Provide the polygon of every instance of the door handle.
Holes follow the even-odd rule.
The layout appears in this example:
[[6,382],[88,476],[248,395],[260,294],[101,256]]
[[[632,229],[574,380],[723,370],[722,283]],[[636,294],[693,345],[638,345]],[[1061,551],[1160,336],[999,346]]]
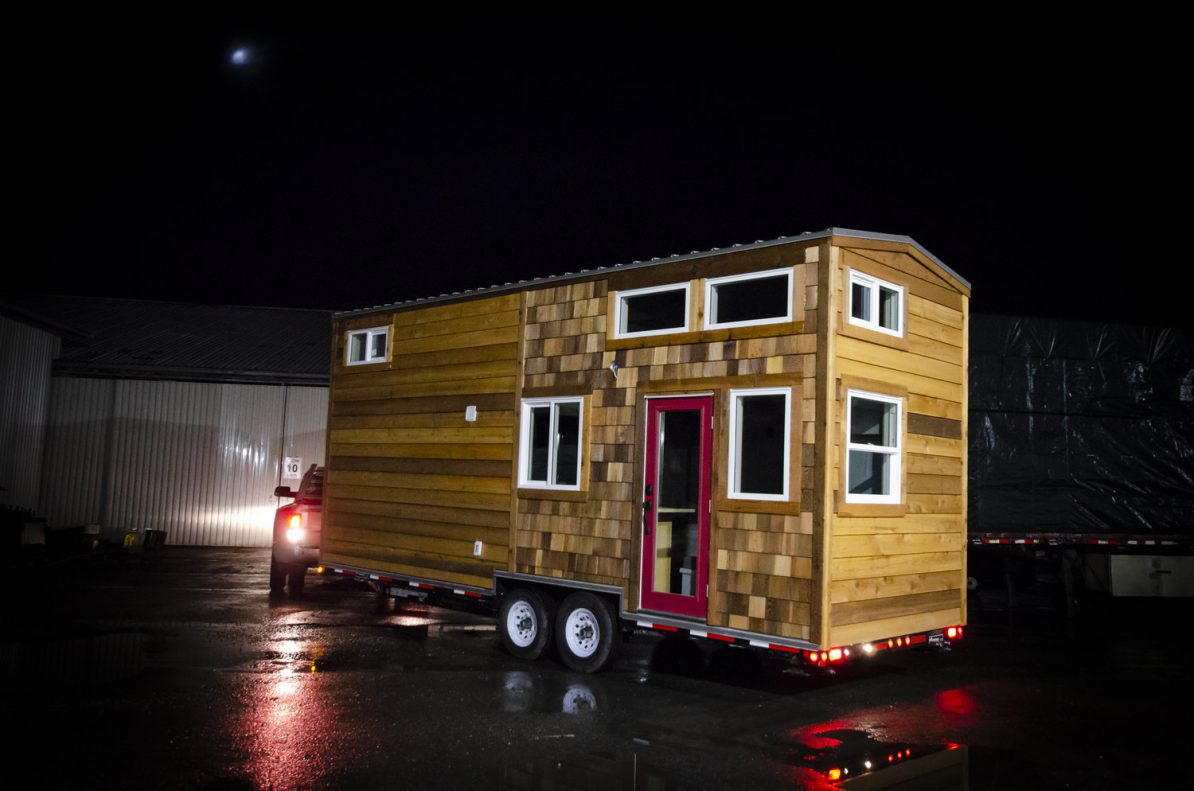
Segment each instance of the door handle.
[[643,502],[643,522],[644,534],[650,534],[650,524],[649,519],[652,509],[652,501],[648,500]]

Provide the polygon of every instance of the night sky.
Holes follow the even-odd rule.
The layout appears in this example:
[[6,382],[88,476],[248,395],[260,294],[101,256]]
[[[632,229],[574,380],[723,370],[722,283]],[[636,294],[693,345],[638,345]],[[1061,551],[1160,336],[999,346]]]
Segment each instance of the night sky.
[[876,17],[839,5],[835,14],[794,17],[612,14],[412,16],[385,29],[358,19],[366,33],[260,20],[198,19],[169,23],[104,15],[63,32],[55,19],[32,23],[10,50],[10,193],[18,200],[8,222],[17,242],[4,291],[85,294],[216,303],[347,309],[837,226],[911,236],[972,282],[974,311],[1181,325],[1194,325],[1184,244],[1189,169],[1186,69],[1163,20],[1150,20],[1151,31],[1122,20],[1049,20]]

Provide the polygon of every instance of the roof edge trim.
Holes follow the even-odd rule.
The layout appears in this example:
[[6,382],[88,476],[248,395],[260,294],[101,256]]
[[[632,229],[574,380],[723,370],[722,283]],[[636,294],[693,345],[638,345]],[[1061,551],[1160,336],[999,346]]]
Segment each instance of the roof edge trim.
[[608,266],[559,275],[525,280],[436,296],[378,305],[370,307],[336,312],[334,318],[361,316],[385,311],[404,310],[444,303],[463,301],[548,286],[553,284],[597,277],[603,272],[639,269],[745,251],[829,238],[833,236],[908,244],[969,290],[971,284],[910,236],[872,232],[836,227],[830,227],[822,230],[746,244],[736,244],[726,248],[713,248],[709,250]]

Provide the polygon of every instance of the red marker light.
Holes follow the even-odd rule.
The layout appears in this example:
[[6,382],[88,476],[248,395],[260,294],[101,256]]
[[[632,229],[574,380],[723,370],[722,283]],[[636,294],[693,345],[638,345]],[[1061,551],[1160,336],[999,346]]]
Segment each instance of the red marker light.
[[958,631],[957,627],[950,627],[946,630],[946,634],[949,639],[954,639],[958,636]]

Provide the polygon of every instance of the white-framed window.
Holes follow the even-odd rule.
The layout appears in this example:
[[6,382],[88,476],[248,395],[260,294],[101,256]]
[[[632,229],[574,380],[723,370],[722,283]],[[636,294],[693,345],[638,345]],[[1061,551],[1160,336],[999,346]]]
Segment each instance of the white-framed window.
[[687,330],[689,325],[689,282],[679,284],[651,287],[618,292],[616,322],[614,338],[623,338],[682,332]]
[[347,333],[346,365],[354,365],[381,362],[387,359],[388,336],[389,326],[357,330],[352,330]]
[[707,279],[705,287],[705,328],[714,328],[748,326],[790,321],[792,317],[792,268],[786,268]]
[[729,457],[728,464],[728,497],[735,498],[784,501],[789,499],[791,416],[791,388],[777,388],[734,389],[730,391]]
[[849,308],[848,315],[849,323],[891,335],[902,336],[904,324],[904,287],[894,284],[851,270],[849,274]]
[[572,490],[579,490],[582,452],[583,397],[573,397],[524,399],[521,406],[519,487]]
[[848,390],[846,420],[846,484],[845,503],[900,503],[902,451],[901,436],[903,402],[901,398],[858,390]]

